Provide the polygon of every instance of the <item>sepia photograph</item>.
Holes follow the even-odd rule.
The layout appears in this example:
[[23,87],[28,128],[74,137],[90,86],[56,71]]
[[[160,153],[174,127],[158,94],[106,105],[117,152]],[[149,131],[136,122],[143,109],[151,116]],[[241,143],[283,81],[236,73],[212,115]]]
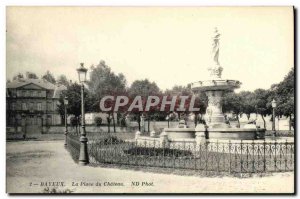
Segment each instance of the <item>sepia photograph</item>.
[[185,7],[159,6],[154,7],[86,6],[6,6],[6,91],[6,194],[206,194],[295,194],[295,130],[296,126],[295,115],[295,8],[291,6],[227,6],[219,7],[189,6]]

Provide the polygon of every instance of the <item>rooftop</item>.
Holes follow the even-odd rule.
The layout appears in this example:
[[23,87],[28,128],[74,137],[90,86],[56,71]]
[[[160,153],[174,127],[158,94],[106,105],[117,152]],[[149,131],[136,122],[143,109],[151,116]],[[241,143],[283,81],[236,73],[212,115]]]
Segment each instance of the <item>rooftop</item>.
[[67,89],[66,86],[62,85],[56,85],[43,79],[36,79],[20,78],[22,79],[13,80],[13,81],[6,84],[6,88],[10,89],[14,89],[22,87],[26,85],[33,84],[34,84],[47,90],[53,90],[53,98],[58,98],[62,91]]

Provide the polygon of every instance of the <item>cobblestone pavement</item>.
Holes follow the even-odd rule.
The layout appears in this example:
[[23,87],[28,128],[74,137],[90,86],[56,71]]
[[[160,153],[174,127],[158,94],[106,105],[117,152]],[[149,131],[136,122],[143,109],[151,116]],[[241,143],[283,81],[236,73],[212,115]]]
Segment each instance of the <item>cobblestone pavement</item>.
[[63,141],[20,141],[16,142],[7,142],[7,183],[6,188],[8,193],[40,193],[50,191],[81,193],[181,193],[268,193],[272,192],[281,193],[292,193],[294,190],[294,175],[292,172],[286,173],[280,173],[269,175],[262,177],[238,178],[234,177],[210,177],[188,176],[182,176],[171,174],[163,174],[129,170],[123,170],[115,168],[107,168],[84,166],[80,166],[74,163],[69,153],[64,148]]

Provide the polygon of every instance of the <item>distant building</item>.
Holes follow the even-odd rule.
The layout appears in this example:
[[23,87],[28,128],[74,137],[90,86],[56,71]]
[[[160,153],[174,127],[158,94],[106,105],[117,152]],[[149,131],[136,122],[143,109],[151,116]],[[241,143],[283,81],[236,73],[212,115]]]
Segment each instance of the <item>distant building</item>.
[[[108,124],[108,123],[107,119],[108,115],[107,113],[86,113],[85,116],[85,120],[86,124],[90,125],[95,124],[95,119],[96,117],[100,117],[102,120],[102,124]],[[114,113],[115,121],[117,121],[117,115],[118,114]],[[111,123],[112,125],[112,122]]]
[[8,127],[15,127],[17,131],[19,129],[26,130],[27,132],[31,131],[38,132],[43,132],[45,128],[54,125],[58,125],[62,124],[61,117],[57,110],[57,106],[59,102],[59,97],[62,91],[66,89],[66,87],[62,85],[61,86],[55,85],[45,80],[37,79],[20,78],[7,83],[6,96],[6,120]]

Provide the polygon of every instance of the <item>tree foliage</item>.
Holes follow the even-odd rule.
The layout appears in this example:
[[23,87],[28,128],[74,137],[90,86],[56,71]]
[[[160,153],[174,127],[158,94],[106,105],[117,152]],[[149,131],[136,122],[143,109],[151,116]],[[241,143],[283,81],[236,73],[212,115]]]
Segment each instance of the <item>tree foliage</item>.
[[[141,96],[144,110],[148,96],[158,96],[161,104],[163,95],[168,97],[170,101],[172,96],[191,96],[195,95],[189,86],[175,86],[171,89],[162,92],[155,82],[152,82],[147,79],[139,80],[134,81],[128,89],[126,86],[126,77],[122,74],[115,74],[111,69],[103,60],[97,65],[91,67],[90,80],[87,84],[89,89],[85,89],[85,102],[86,112],[96,112],[100,111],[99,104],[100,100],[105,96],[109,95],[113,96],[126,95],[130,98],[128,105],[119,110],[118,115],[118,121],[122,119],[126,113],[135,96]],[[271,103],[274,98],[277,101],[276,116],[286,116],[291,118],[294,114],[294,69],[292,69],[280,83],[272,85],[270,89],[257,89],[252,92],[248,91],[242,91],[238,93],[232,92],[225,93],[222,101],[223,107],[223,112],[232,112],[238,119],[242,114],[246,114],[249,120],[251,113],[255,113],[260,114],[265,123],[265,116],[272,114],[272,108]],[[57,83],[66,85],[68,89],[64,93],[60,99],[61,104],[59,110],[62,115],[64,114],[63,97],[68,96],[69,100],[68,113],[77,116],[81,115],[81,96],[80,98],[81,89],[79,84],[70,84],[65,76],[62,75],[57,78]],[[166,116],[171,114],[167,104],[165,112],[159,112],[160,104],[156,107],[151,107],[149,112],[144,113],[148,119],[165,120]],[[194,114],[204,114],[207,106],[207,98],[204,93],[196,93],[196,98],[194,107],[200,107],[200,111]],[[137,109],[133,109],[132,113],[139,122],[142,112]],[[44,77],[52,82],[56,81],[48,70]],[[115,104],[115,100],[107,100],[105,105],[110,106]],[[114,117],[110,117],[113,113],[113,109],[109,113],[109,124],[112,119],[114,123]],[[178,111],[177,115],[190,113],[188,111],[182,112]],[[18,74],[14,78],[22,78],[23,74]],[[179,107],[181,101],[177,101],[175,109]],[[186,102],[185,106],[188,106],[190,102],[190,97]]]
[[293,68],[284,79],[283,81],[276,85],[275,86],[273,90],[273,95],[277,103],[277,109],[276,107],[277,114],[281,116],[281,115],[288,116],[294,115],[294,96],[295,92],[294,87],[295,83],[294,82],[294,68]]
[[70,83],[69,82],[66,76],[65,75],[61,75],[59,76],[58,77],[56,83],[59,84],[63,85],[67,87],[68,87]]
[[[145,105],[146,105],[148,96],[159,96],[161,99],[161,92],[159,88],[155,82],[151,82],[147,79],[143,79],[145,80],[137,80],[133,82],[128,90],[129,102],[128,106],[129,105],[131,104],[136,96],[141,96],[142,103],[143,109],[144,111]],[[151,107],[148,113],[147,112],[148,121],[151,121],[151,116],[155,118],[160,117],[160,113],[158,109],[159,105],[156,107]],[[132,109],[131,113],[133,113],[138,121],[139,129],[141,128],[141,115],[143,111],[138,110],[140,109],[135,108],[133,109]],[[149,122],[148,123],[148,127],[149,126]]]
[[239,117],[243,112],[243,108],[242,95],[238,94],[234,92],[229,92],[225,93],[222,99],[222,109],[224,113],[227,112],[231,112],[236,116],[238,123],[238,127],[240,127],[239,118]]
[[[91,66],[90,79],[88,83],[89,90],[91,95],[91,97],[94,101],[94,103],[91,103],[91,107],[93,107],[93,110],[98,112],[101,111],[99,105],[100,100],[105,96],[109,95],[112,96],[125,95],[126,93],[126,80],[125,76],[121,73],[119,74],[115,74],[111,69],[105,62],[106,61],[101,60],[99,64],[95,66]],[[110,126],[111,118],[112,118],[114,129],[115,132],[115,117],[111,116],[115,114],[113,114],[113,108],[112,110],[108,112],[108,118],[107,116],[108,126],[108,131],[110,131]],[[105,103],[110,103],[115,104],[112,102],[107,102]]]
[[91,66],[90,79],[88,83],[89,89],[91,93],[95,95],[98,100],[107,95],[113,95],[113,96],[125,93],[126,89],[126,81],[125,77],[122,73],[118,74],[115,74],[107,64],[102,60],[99,64],[95,66]]
[[13,80],[17,80],[25,77],[23,75],[22,73],[19,73],[17,74],[13,77]]
[[26,77],[29,79],[38,79],[38,77],[35,73],[31,72],[26,72]]
[[[64,109],[65,107],[64,102],[64,98],[67,97],[68,99],[67,113],[70,114],[74,115],[77,117],[81,115],[81,85],[75,83],[67,87],[67,88],[60,97],[59,100],[58,110],[61,115],[64,115]],[[85,111],[88,112],[92,110],[91,105],[90,105],[93,100],[89,93],[87,89],[86,88],[84,93],[85,99]]]
[[43,79],[53,84],[57,83],[56,82],[55,78],[54,77],[50,71],[48,71],[42,76],[42,80]]

